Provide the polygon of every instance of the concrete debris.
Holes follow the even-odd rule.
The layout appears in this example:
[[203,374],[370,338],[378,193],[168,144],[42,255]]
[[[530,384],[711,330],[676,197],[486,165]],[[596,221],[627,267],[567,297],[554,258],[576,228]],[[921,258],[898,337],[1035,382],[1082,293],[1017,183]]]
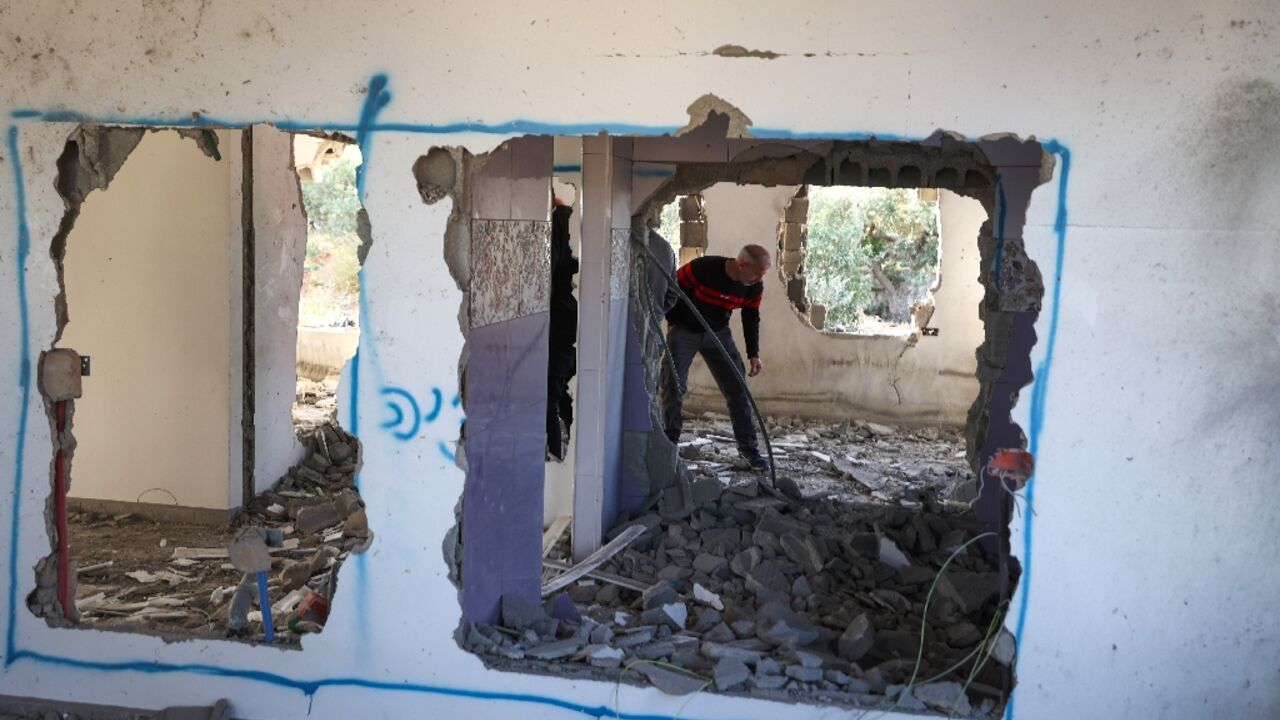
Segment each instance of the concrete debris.
[[[158,522],[130,515],[108,517],[76,512],[69,517],[79,550],[84,585],[77,602],[83,614],[81,624],[103,628],[118,627],[210,638],[227,636],[234,598],[239,594],[245,627],[236,628],[232,636],[261,639],[261,611],[249,609],[259,603],[255,574],[266,571],[277,643],[297,644],[302,634],[322,629],[340,565],[352,553],[367,548],[372,536],[354,480],[359,458],[359,442],[336,426],[323,423],[301,438],[308,451],[271,489],[250,500],[228,529],[198,527],[176,522]],[[253,582],[238,594],[247,577]],[[331,527],[336,533],[318,533]]]
[[838,652],[841,657],[851,662],[859,661],[875,644],[874,630],[867,615],[864,613],[859,615],[852,621],[841,635],[838,641]]
[[[611,680],[642,677],[665,692],[683,694],[703,690],[794,700],[803,692],[816,701],[882,707],[888,689],[903,695],[897,709],[942,707],[942,692],[931,687],[918,696],[905,686],[914,671],[918,679],[939,676],[937,685],[964,681],[971,665],[959,662],[981,641],[980,632],[999,611],[1000,560],[991,548],[975,544],[950,562],[929,608],[929,622],[922,644],[920,624],[929,590],[951,551],[984,529],[963,507],[945,500],[945,485],[963,480],[967,471],[948,462],[959,440],[946,431],[924,432],[853,424],[841,429],[793,423],[777,432],[780,463],[824,473],[841,492],[818,491],[803,478],[804,498],[792,504],[763,492],[753,476],[729,470],[732,458],[719,451],[731,432],[727,424],[680,447],[682,456],[697,451],[695,477],[725,476],[718,492],[682,506],[680,513],[663,512],[661,499],[637,516],[622,518],[605,537],[618,538],[629,527],[639,534],[592,572],[626,582],[608,584],[583,576],[566,588],[583,619],[543,626],[539,608],[527,607],[528,615],[504,610],[504,628],[495,633],[460,633],[466,647],[498,665],[558,674],[562,663],[578,663],[573,674]],[[1012,671],[998,661],[986,664],[972,681],[973,692],[989,697],[991,688],[1005,687]],[[919,457],[871,459],[862,446],[882,442],[917,448]],[[568,539],[548,548],[548,559],[567,568]],[[863,477],[875,478],[883,498],[868,497]],[[855,479],[832,473],[832,466],[847,464]],[[1016,575],[1003,582],[1016,588]]]
[[730,657],[723,657],[718,661],[713,670],[713,676],[715,687],[719,690],[726,690],[745,682],[751,677],[751,672],[741,660]]
[[894,568],[905,568],[910,566],[911,562],[898,546],[890,538],[881,538],[879,546],[879,561]]
[[1012,664],[1016,653],[1016,641],[1012,634],[1007,630],[1002,628],[1000,632],[994,641],[991,657],[1002,665],[1009,666]]
[[929,709],[946,713],[950,716],[956,715],[965,716],[970,714],[971,707],[961,684],[957,682],[938,682],[915,686],[911,693]]
[[658,690],[671,695],[686,695],[701,691],[706,687],[707,681],[697,676],[667,669],[663,667],[647,663],[640,663],[635,666],[634,670],[647,678]]
[[725,608],[720,596],[707,589],[700,584],[694,582],[693,587],[693,596],[696,601],[700,603],[708,606],[718,611],[723,611]]

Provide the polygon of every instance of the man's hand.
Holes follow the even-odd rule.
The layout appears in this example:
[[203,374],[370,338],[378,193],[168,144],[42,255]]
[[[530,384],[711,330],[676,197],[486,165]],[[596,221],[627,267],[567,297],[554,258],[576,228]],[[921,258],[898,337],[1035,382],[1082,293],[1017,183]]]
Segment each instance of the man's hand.
[[749,358],[749,364],[748,377],[756,377],[763,369],[763,362],[757,357]]

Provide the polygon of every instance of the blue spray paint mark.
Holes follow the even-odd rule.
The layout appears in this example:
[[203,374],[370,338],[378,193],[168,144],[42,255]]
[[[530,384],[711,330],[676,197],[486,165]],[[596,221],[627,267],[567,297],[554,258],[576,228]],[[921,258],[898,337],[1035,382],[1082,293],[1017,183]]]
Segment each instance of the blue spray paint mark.
[[998,207],[997,214],[997,223],[996,238],[997,242],[994,271],[995,278],[993,283],[998,291],[1001,286],[1003,263],[1002,265],[1005,237],[1005,225],[1007,210],[1002,174],[996,173],[996,190]]
[[408,407],[402,409],[401,404],[388,399],[387,406],[395,412],[395,418],[383,423],[381,427],[392,431],[393,436],[401,440],[408,440],[417,435],[421,422],[422,417],[415,397],[404,389],[396,387],[383,387],[380,394],[385,397],[400,398]]
[[620,718],[626,720],[676,720],[675,716],[621,712],[610,706],[581,704],[556,698],[530,694],[472,690],[422,684],[376,681],[350,677],[301,680],[270,672],[251,670],[234,670],[199,664],[172,664],[147,661],[103,662],[81,660],[23,650],[18,652],[17,659],[29,659],[53,665],[85,670],[128,672],[157,675],[177,672],[216,677],[243,679],[298,690],[312,698],[320,689],[346,687],[439,695],[471,699],[500,701],[549,706],[597,718]]
[[[1061,290],[1068,217],[1067,191],[1071,162],[1071,151],[1059,141],[1051,140],[1042,145],[1047,152],[1057,155],[1061,161],[1057,200],[1058,206],[1054,226],[1056,238],[1056,256],[1053,283],[1053,297],[1045,355],[1035,370],[1035,383],[1032,393],[1029,423],[1029,453],[1038,458],[1040,436],[1043,429],[1047,390],[1059,323]],[[1035,514],[1029,510],[1024,515],[1021,592],[1014,636],[1016,650],[1020,652],[1025,633],[1033,566],[1033,531]],[[1034,508],[1035,474],[1028,479],[1025,490],[1027,508]],[[1008,699],[1005,717],[1010,720],[1014,717],[1016,688]]]
[[5,666],[11,665],[15,653],[16,599],[20,509],[23,483],[24,455],[30,397],[30,358],[28,306],[25,276],[26,262],[30,247],[30,236],[25,210],[25,186],[18,139],[18,127],[10,125],[7,134],[7,143],[13,169],[17,223],[16,255],[14,268],[16,273],[20,331],[19,355],[20,359],[19,382],[21,389],[21,403],[15,452],[9,556]]
[[[15,649],[18,526],[30,376],[28,324],[24,264],[29,248],[29,233],[25,213],[25,188],[18,156],[17,127],[9,127],[8,143],[14,162],[18,226],[18,285],[21,331],[23,405],[21,409],[15,460],[15,478],[10,538],[8,608],[5,667],[21,659],[72,668],[152,674],[187,673],[246,679],[300,690],[311,696],[324,687],[353,687],[437,694],[458,697],[538,704],[562,708],[594,717],[616,716],[613,708],[577,704],[551,697],[470,690],[409,683],[378,682],[356,678],[333,678],[303,681],[272,673],[189,664],[165,664],[143,661],[108,663],[81,660]],[[357,192],[363,204],[363,179],[368,163],[368,137],[377,132],[433,134],[481,133],[498,134],[588,135],[603,132],[620,135],[651,136],[673,134],[680,127],[608,123],[569,124],[519,120],[496,124],[462,122],[450,124],[374,123],[377,113],[390,101],[385,74],[372,79],[369,94],[358,125],[292,121],[274,122],[278,129],[289,131],[320,129],[337,132],[355,132],[363,156]],[[1032,396],[1029,450],[1036,454],[1042,427],[1048,376],[1056,338],[1067,218],[1066,192],[1071,152],[1058,141],[1049,141],[1043,147],[1062,159],[1055,229],[1058,253],[1050,327],[1045,357],[1036,370],[1037,381]],[[208,117],[93,117],[73,111],[11,110],[11,118],[63,122],[91,121],[106,124],[180,128],[243,127],[263,121],[239,121]],[[924,138],[891,134],[834,132],[794,132],[786,129],[754,128],[753,135],[759,139],[871,140],[917,142]],[[1015,641],[1020,645],[1024,634],[1031,574],[1033,515],[1027,514],[1024,534],[1023,585]],[[352,386],[349,422],[353,434],[358,433],[359,349],[352,360]],[[617,717],[632,720],[675,720],[670,716],[616,713]],[[363,269],[360,278],[361,325],[367,329]],[[365,555],[356,557],[363,595]],[[1028,505],[1033,501],[1034,477],[1027,482]],[[1011,695],[1005,716],[1012,719],[1014,699]],[[439,443],[442,452],[453,458],[446,444]],[[456,394],[450,403],[456,408],[462,401]]]
[[435,404],[431,412],[427,413],[424,417],[426,422],[431,423],[435,421],[439,415],[443,407],[443,392],[438,388],[433,388],[432,391]]
[[557,165],[553,165],[553,173],[572,173],[581,172],[582,166],[579,164],[559,164]]

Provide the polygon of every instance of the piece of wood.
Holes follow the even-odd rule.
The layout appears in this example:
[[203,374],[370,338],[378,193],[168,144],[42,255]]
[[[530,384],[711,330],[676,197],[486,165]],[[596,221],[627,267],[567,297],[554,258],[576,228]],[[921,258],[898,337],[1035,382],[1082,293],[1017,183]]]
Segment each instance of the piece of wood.
[[114,561],[107,561],[89,565],[77,569],[77,575],[89,573],[108,568],[114,566]]
[[567,516],[560,516],[555,519],[544,533],[542,543],[542,557],[546,557],[550,551],[560,539],[571,523],[571,517]]
[[[642,593],[649,588],[647,584],[614,574],[596,570],[586,574],[586,577],[615,585]],[[573,566],[566,562],[553,559],[545,559],[542,567],[563,572],[570,570]]]
[[542,585],[541,596],[546,597],[560,590],[598,568],[623,549],[646,531],[647,527],[639,523],[628,527],[610,542],[593,553],[565,573]]

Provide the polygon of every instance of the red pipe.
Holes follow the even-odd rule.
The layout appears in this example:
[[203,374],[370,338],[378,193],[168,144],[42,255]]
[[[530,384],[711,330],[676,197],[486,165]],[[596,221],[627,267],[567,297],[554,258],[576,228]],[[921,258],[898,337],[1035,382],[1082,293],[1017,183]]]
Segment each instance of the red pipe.
[[66,401],[57,401],[55,405],[56,409],[56,426],[59,437],[59,447],[55,456],[55,514],[57,537],[57,557],[58,595],[64,618],[72,619],[72,608],[70,594],[69,546],[67,512],[67,488],[64,453],[60,446],[61,438],[66,426]]

